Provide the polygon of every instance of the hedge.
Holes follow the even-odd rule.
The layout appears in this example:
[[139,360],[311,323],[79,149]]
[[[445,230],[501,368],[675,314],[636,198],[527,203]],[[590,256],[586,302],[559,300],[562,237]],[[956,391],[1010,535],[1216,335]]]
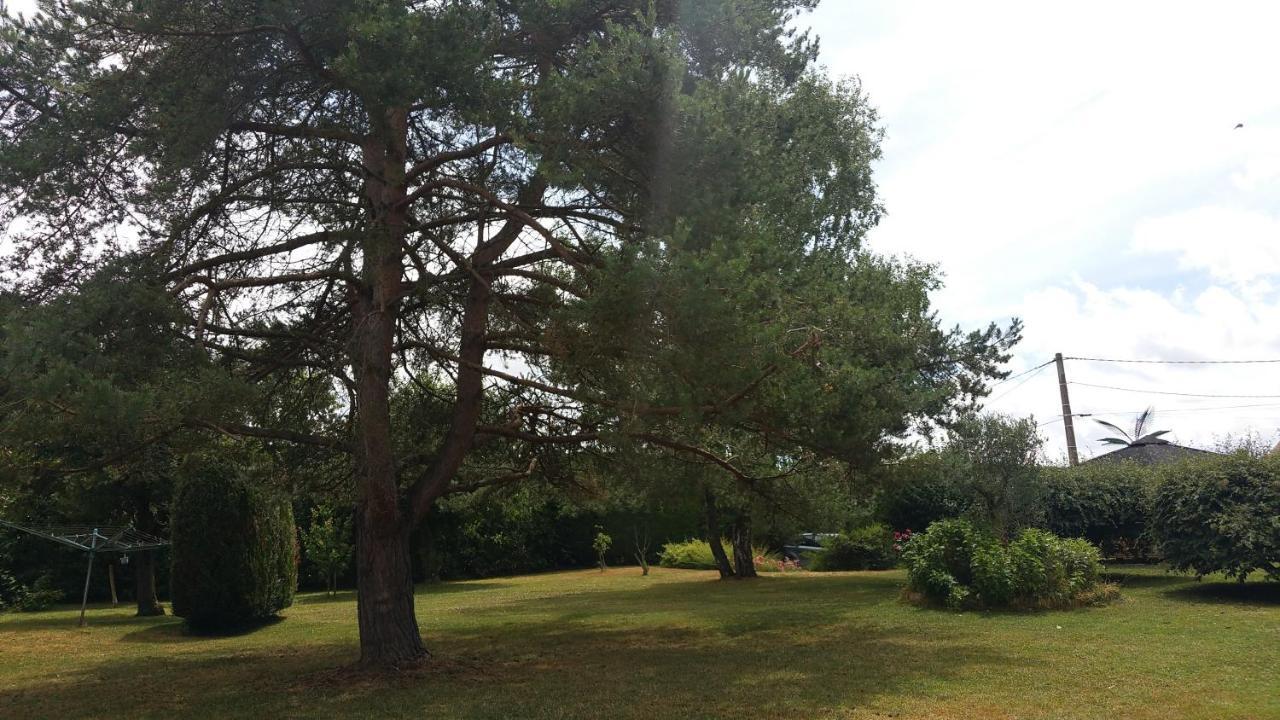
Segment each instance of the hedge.
[[190,628],[203,633],[234,630],[265,621],[291,605],[297,583],[298,556],[295,527],[291,507],[286,500],[226,464],[188,464],[179,480],[172,506],[172,601],[174,614],[184,618]]
[[1130,560],[1145,560],[1153,558],[1154,550],[1148,534],[1149,515],[1158,475],[1152,467],[1132,462],[1115,463],[1091,463],[1071,468],[1049,467],[1042,469],[1045,491],[1045,516],[1047,529],[1062,537],[1082,537],[1099,546],[1105,557]]
[[1251,573],[1260,570],[1273,580],[1280,580],[1280,459],[1272,457],[1257,458],[1242,453],[1223,457],[1190,460],[1163,468],[1152,511],[1152,533],[1165,560],[1175,570],[1195,572],[1198,577],[1218,571],[1242,581]]

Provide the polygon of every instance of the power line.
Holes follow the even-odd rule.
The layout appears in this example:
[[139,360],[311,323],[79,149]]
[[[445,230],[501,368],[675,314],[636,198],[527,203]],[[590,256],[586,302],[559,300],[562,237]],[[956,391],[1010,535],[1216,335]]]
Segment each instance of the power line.
[[[1176,408],[1168,410],[1159,410],[1156,414],[1160,416],[1171,414],[1180,414],[1215,411],[1233,409],[1258,408],[1271,408],[1280,407],[1280,403],[1260,403],[1258,404],[1250,404],[1223,406],[1185,408]],[[1141,414],[1142,411],[1120,410],[1098,411],[1090,413],[1082,413],[1081,416],[1109,414]]]
[[[1259,403],[1238,405],[1175,409],[1157,411],[1159,416],[1175,414],[1183,414],[1241,409],[1272,408],[1280,408],[1280,403]],[[1141,414],[1142,411],[1120,410],[1109,410],[1107,411],[1099,411],[1072,413],[1072,417],[1085,418],[1091,418],[1103,415],[1114,415],[1118,414],[1135,415]],[[1057,417],[1037,424],[1039,428],[1044,426],[1063,421],[1062,417]],[[1238,418],[1251,418],[1254,416],[1234,416]]]
[[1005,397],[1020,388],[1028,382],[1054,362],[1054,360],[1020,374],[1019,377],[1026,375],[1027,377],[1000,395],[988,401],[993,403]]
[[1186,397],[1213,398],[1270,399],[1280,398],[1280,395],[1272,394],[1220,394],[1188,393],[1142,389],[1137,389],[1072,381],[1068,384],[1074,385],[1118,391],[1162,395]]
[[1064,360],[1135,364],[1160,364],[1193,365],[1232,364],[1280,364],[1280,359],[1234,360],[1162,360],[1140,359],[1122,359],[1075,356],[1064,356]]
[[991,389],[995,389],[995,388],[1041,369],[1053,363],[1053,358],[1044,363],[999,381],[992,385]]

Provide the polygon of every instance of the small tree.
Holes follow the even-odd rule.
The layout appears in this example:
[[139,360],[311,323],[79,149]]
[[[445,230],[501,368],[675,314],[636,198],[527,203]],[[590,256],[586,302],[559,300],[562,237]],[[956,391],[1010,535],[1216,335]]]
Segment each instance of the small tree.
[[313,513],[311,526],[302,534],[303,548],[307,558],[314,564],[325,579],[327,591],[330,596],[336,595],[338,576],[349,566],[353,551],[349,518],[345,513],[339,514],[330,506],[319,506]]
[[646,523],[642,531],[640,527],[634,528],[634,536],[635,556],[642,570],[642,576],[648,576],[649,572],[649,564],[648,557],[651,547],[651,542],[649,530]]
[[612,544],[612,538],[597,527],[597,532],[593,541],[592,545],[597,554],[600,571],[603,572],[606,568],[605,556]]
[[969,512],[982,524],[990,528],[997,536],[1007,539],[1014,530],[1036,524],[1041,519],[1043,491],[1038,470],[1038,459],[1043,442],[1033,418],[1017,418],[996,414],[986,415],[970,415],[959,420],[953,427],[952,439],[946,451],[952,463],[952,469],[963,481],[973,499]]

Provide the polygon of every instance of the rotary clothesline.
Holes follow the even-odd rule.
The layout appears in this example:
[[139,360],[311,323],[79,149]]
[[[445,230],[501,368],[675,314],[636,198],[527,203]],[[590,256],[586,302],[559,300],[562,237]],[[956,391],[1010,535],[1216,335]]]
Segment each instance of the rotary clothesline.
[[88,592],[94,560],[98,552],[112,552],[121,553],[149,551],[168,546],[168,542],[162,539],[134,529],[130,526],[39,524],[21,524],[0,519],[0,525],[52,541],[88,553],[89,557],[86,573],[79,622],[80,626],[84,626]]

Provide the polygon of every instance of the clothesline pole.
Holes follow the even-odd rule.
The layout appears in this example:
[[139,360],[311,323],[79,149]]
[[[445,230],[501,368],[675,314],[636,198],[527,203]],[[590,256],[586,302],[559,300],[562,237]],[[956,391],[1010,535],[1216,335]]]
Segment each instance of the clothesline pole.
[[95,528],[92,535],[90,548],[88,554],[89,558],[86,572],[86,576],[82,596],[82,603],[79,620],[79,626],[84,628],[87,603],[87,598],[94,561],[96,553],[98,534],[98,529]]

